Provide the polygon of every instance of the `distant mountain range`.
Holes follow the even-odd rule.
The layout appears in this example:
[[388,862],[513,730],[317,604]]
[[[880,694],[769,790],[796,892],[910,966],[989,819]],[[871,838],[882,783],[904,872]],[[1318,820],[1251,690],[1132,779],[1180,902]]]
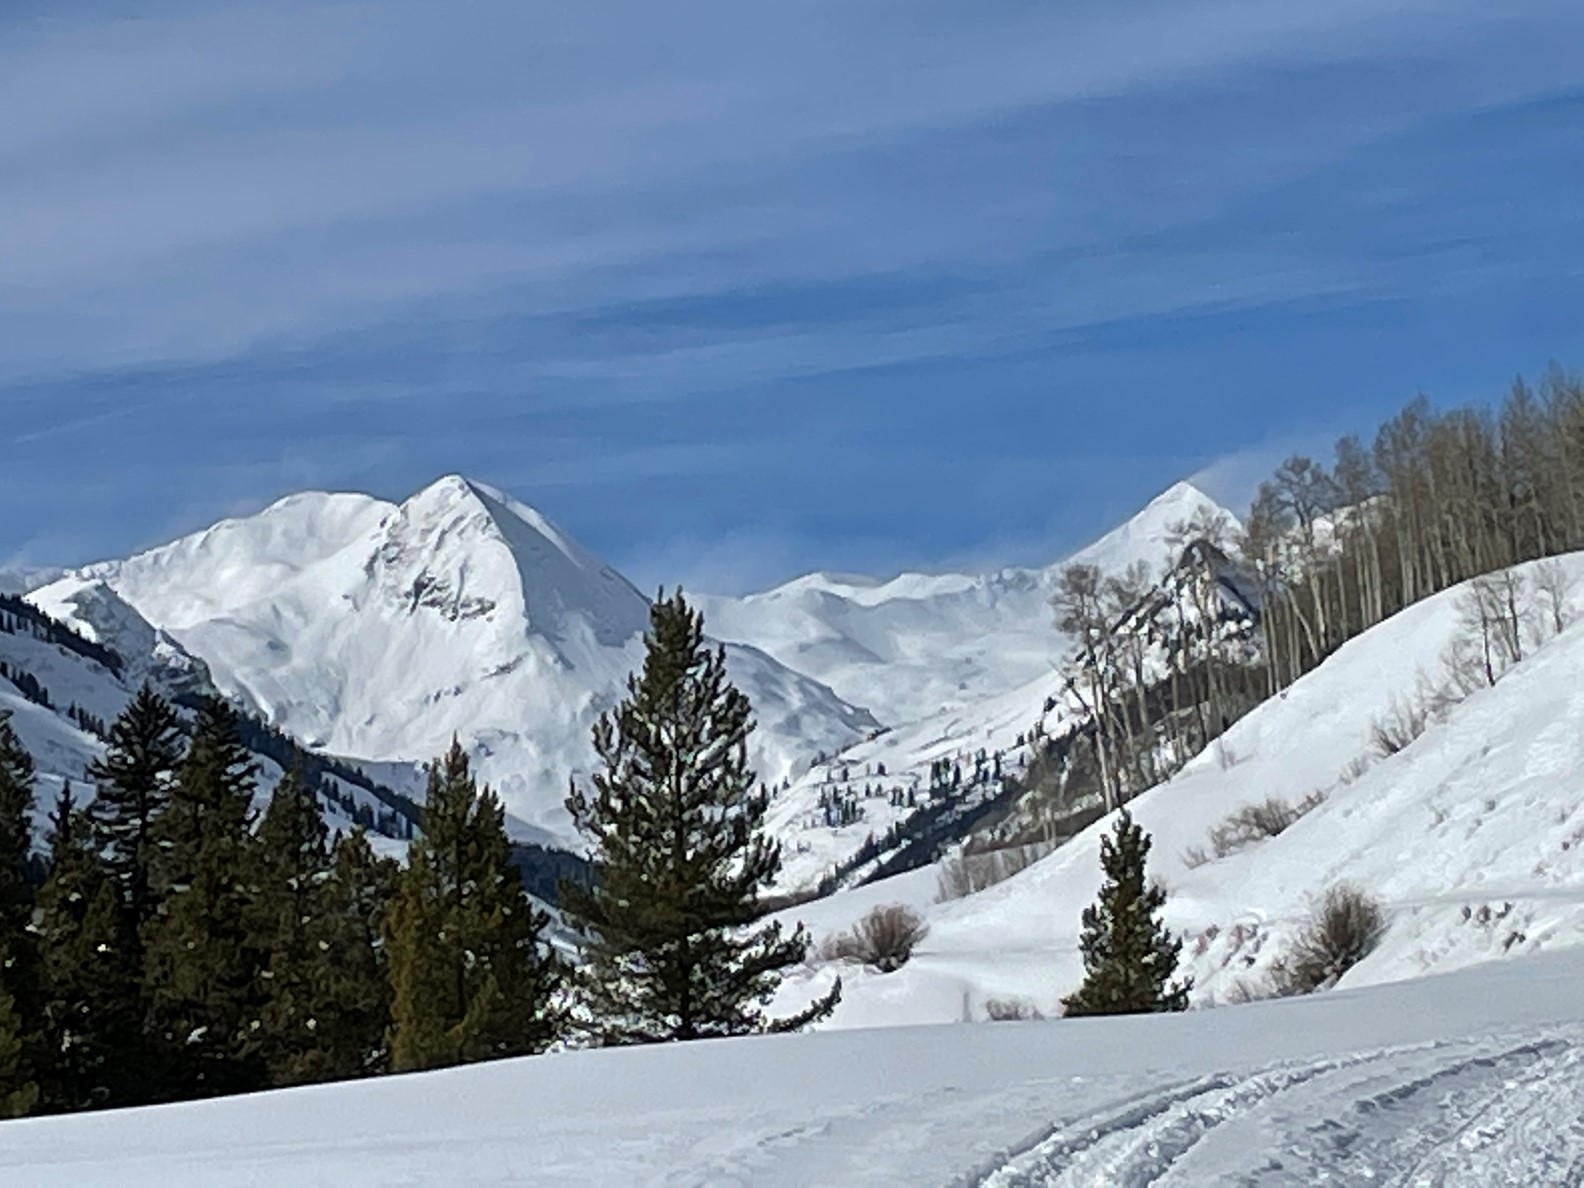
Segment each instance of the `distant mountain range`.
[[[482,775],[502,792],[520,838],[553,843],[570,840],[562,803],[569,778],[588,770],[592,722],[621,697],[627,675],[642,662],[647,596],[532,508],[482,483],[452,475],[395,504],[364,495],[308,492],[123,560],[11,578],[35,607],[150,669],[201,669],[202,679],[309,747],[368,764],[392,785],[417,793],[416,767],[459,736],[474,753]],[[832,756],[880,732],[1000,698],[1051,671],[1062,649],[1047,605],[1061,565],[984,574],[906,574],[884,582],[818,573],[746,598],[697,595],[710,635],[726,643],[731,675],[752,701],[758,722],[752,758],[763,777],[774,784],[805,777],[817,756]],[[1174,525],[1218,507],[1193,487],[1179,483],[1120,527],[1071,558],[1116,571],[1137,560],[1163,569]]]

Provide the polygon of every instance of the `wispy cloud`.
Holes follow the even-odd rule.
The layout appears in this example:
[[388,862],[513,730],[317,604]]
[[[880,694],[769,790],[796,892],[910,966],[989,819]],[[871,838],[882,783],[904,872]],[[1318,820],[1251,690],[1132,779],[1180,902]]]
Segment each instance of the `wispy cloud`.
[[[1144,0],[1125,6],[823,0],[775,9],[725,3],[557,5],[419,0],[173,0],[140,17],[100,0],[59,11],[18,5],[0,14],[0,391],[13,436],[0,442],[0,486],[35,518],[99,517],[102,549],[307,481],[398,495],[434,473],[464,468],[552,501],[551,513],[622,557],[717,556],[705,539],[767,539],[792,567],[821,540],[833,554],[880,551],[872,567],[1069,539],[1237,443],[1282,439],[1295,425],[1360,419],[1417,383],[1516,369],[1543,328],[1561,353],[1584,338],[1516,309],[1572,307],[1578,294],[1578,113],[1563,106],[1578,87],[1584,11],[1564,0],[1345,0],[1314,6],[1227,0]],[[1459,345],[1419,379],[1413,363],[1446,335]],[[1492,334],[1469,368],[1469,323]]]

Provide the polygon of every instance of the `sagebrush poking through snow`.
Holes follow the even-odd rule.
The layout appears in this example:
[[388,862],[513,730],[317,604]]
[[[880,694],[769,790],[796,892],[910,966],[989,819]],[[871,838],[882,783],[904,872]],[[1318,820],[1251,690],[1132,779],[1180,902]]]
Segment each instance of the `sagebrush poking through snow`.
[[910,958],[916,946],[928,932],[928,927],[916,911],[902,904],[889,904],[876,907],[860,920],[851,932],[836,933],[821,946],[820,955],[822,959],[856,961],[883,973],[889,973],[901,968]]
[[1198,847],[1190,848],[1184,855],[1184,863],[1193,869],[1213,859],[1225,858],[1263,840],[1278,836],[1298,820],[1323,803],[1326,797],[1324,792],[1317,790],[1307,795],[1295,805],[1276,797],[1245,806],[1232,813],[1212,830],[1209,836],[1210,851]]
[[1331,887],[1316,905],[1309,919],[1287,953],[1272,966],[1272,989],[1280,996],[1302,995],[1333,987],[1347,971],[1356,965],[1374,949],[1385,932],[1386,922],[1384,912],[1379,902],[1358,886],[1344,883]]

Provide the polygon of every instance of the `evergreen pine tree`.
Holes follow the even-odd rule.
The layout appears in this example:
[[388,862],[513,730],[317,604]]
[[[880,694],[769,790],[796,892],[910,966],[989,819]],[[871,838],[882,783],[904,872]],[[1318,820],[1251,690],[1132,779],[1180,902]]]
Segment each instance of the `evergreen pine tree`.
[[277,785],[258,832],[260,873],[258,912],[260,935],[268,938],[269,954],[264,972],[265,994],[260,1041],[272,1085],[289,1085],[346,1078],[380,1071],[389,1013],[389,988],[379,949],[378,923],[396,864],[378,860],[361,832],[338,840],[332,852],[316,795],[293,770]]
[[1101,838],[1101,863],[1105,878],[1096,903],[1084,910],[1081,944],[1087,976],[1078,990],[1062,1000],[1066,1016],[1168,1012],[1186,1010],[1191,982],[1171,983],[1181,949],[1181,939],[1173,937],[1156,915],[1165,902],[1165,891],[1157,884],[1146,884],[1146,859],[1152,842],[1124,808],[1118,815],[1113,833]]
[[456,741],[444,758],[430,767],[421,837],[415,840],[387,921],[387,949],[393,988],[391,1062],[397,1072],[538,1052],[551,1043],[560,1028],[551,1001],[561,977],[560,963],[540,941],[549,916],[532,906],[511,859],[501,802],[489,788],[477,789],[465,750]]
[[394,860],[376,855],[362,828],[337,838],[332,848],[332,866],[320,909],[331,931],[323,940],[328,980],[327,998],[336,1005],[333,1014],[318,1027],[328,1077],[338,1078],[371,1075],[388,1071],[392,989],[383,934],[384,921],[395,894],[402,868]]
[[[36,938],[31,928],[36,893],[28,873],[35,799],[33,760],[10,723],[10,713],[0,712],[0,994],[9,997],[16,1041],[23,1046],[15,1061],[0,1062],[14,1067],[13,1075],[25,1077],[36,1058],[40,1004],[38,983]],[[5,1073],[0,1070],[0,1097],[5,1094]]]
[[32,1046],[24,1030],[24,1023],[16,1008],[14,996],[0,984],[0,1118],[17,1118],[32,1112],[39,1099],[39,1087],[31,1075],[29,1053]]
[[706,645],[701,617],[678,592],[668,598],[653,603],[642,672],[629,678],[625,700],[597,723],[592,737],[604,770],[594,774],[592,797],[573,786],[567,804],[578,829],[593,846],[593,885],[562,884],[563,903],[592,935],[574,987],[577,1025],[595,1042],[609,1045],[794,1030],[831,1013],[841,988],[791,1018],[767,1020],[763,1013],[784,968],[804,960],[810,940],[801,925],[789,936],[775,923],[751,927],[761,914],[758,897],[780,870],[781,853],[762,830],[769,799],[748,765],[746,745],[752,726],[750,703],[727,679],[724,651]]
[[62,790],[51,818],[49,874],[38,896],[37,937],[45,1055],[40,1063],[44,1107],[55,1112],[135,1103],[149,1097],[148,1070],[141,1039],[140,955],[111,870],[99,854],[91,820],[73,804],[69,785]]
[[262,974],[265,993],[259,1041],[271,1084],[281,1086],[331,1079],[318,1032],[322,1021],[328,1021],[334,1005],[324,1000],[325,968],[340,956],[319,949],[329,930],[321,910],[331,865],[327,831],[313,793],[305,788],[300,769],[288,770],[275,788],[258,831],[259,886],[255,913],[259,937],[267,946],[268,954]]
[[261,973],[266,949],[257,931],[254,910],[257,871],[250,825],[256,767],[240,740],[235,712],[220,699],[209,699],[199,711],[191,743],[166,807],[154,821],[153,888],[158,906],[142,930],[149,1031],[155,1044],[171,1060],[163,1095],[186,1098],[245,1091],[265,1084],[258,1034],[263,1003]]
[[26,935],[33,908],[34,890],[28,871],[33,811],[35,806],[34,763],[11,724],[9,712],[0,711],[0,945],[14,953]]
[[130,920],[136,945],[140,930],[152,914],[155,904],[151,886],[150,867],[153,856],[152,825],[168,801],[176,767],[181,760],[179,720],[172,706],[145,684],[113,723],[105,753],[89,767],[89,776],[98,786],[90,810],[94,825]]

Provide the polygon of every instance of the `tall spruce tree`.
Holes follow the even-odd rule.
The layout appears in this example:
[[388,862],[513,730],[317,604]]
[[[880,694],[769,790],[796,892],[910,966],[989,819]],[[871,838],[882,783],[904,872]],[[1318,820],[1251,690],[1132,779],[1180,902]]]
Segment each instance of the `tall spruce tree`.
[[325,999],[326,968],[341,956],[319,948],[329,931],[321,909],[331,863],[326,827],[314,793],[305,786],[300,768],[288,770],[275,788],[258,831],[259,884],[255,913],[259,937],[269,951],[262,974],[265,994],[259,1039],[271,1084],[281,1086],[330,1079],[319,1030],[332,1017],[334,1005]]
[[278,1086],[341,1079],[379,1071],[389,1014],[389,987],[378,949],[378,924],[394,863],[380,864],[360,831],[354,837],[338,839],[333,851],[316,793],[294,769],[277,785],[258,832],[260,877],[257,917],[261,936],[268,938],[268,958],[264,972],[265,994],[260,1040],[271,1083]]
[[180,721],[173,707],[145,683],[112,725],[105,753],[89,767],[89,777],[96,783],[96,795],[90,807],[94,826],[130,920],[136,945],[140,930],[152,914],[155,905],[150,872],[154,852],[153,823],[168,802],[177,766],[181,760]]
[[[36,894],[29,871],[35,801],[34,762],[11,725],[9,712],[0,712],[0,993],[8,997],[17,1041],[21,1046],[16,1061],[6,1061],[14,1077],[28,1077],[30,1067],[36,1058],[40,1003],[38,983],[36,936],[31,929]],[[0,1071],[0,1097],[5,1094],[5,1074]]]
[[263,999],[262,969],[267,949],[254,926],[257,870],[251,826],[256,767],[240,740],[236,714],[224,701],[211,698],[201,707],[168,804],[155,820],[151,835],[155,848],[153,883],[158,905],[142,929],[149,1030],[154,1041],[171,1062],[164,1085],[165,1096],[187,1098],[245,1091],[265,1084],[259,1037]]
[[30,1055],[32,1047],[22,1017],[16,1008],[15,997],[0,984],[0,1118],[14,1118],[24,1116],[32,1112],[39,1100],[39,1087],[32,1074]]
[[501,802],[490,789],[476,787],[465,750],[455,741],[444,758],[430,766],[421,835],[411,844],[408,863],[387,920],[386,940],[393,989],[391,1062],[397,1072],[540,1052],[555,1039],[560,1028],[552,1000],[562,975],[559,961],[541,940],[549,916],[531,905],[511,858]]
[[100,855],[92,823],[85,812],[73,806],[70,786],[65,786],[51,816],[49,871],[38,897],[37,935],[40,958],[39,972],[45,1054],[40,1064],[44,1108],[55,1112],[138,1103],[151,1097],[150,1070],[142,1041],[141,957],[111,869]]
[[1063,999],[1064,1013],[1069,1016],[1151,1013],[1186,1010],[1191,981],[1172,983],[1181,948],[1181,940],[1172,936],[1157,916],[1166,899],[1163,887],[1146,883],[1146,860],[1152,841],[1125,808],[1119,812],[1112,834],[1101,838],[1101,863],[1105,878],[1096,903],[1083,911],[1081,945],[1087,974],[1079,990]]
[[35,770],[33,761],[11,724],[9,711],[0,711],[0,947],[14,953],[26,936],[33,909],[34,889],[29,874],[33,814],[35,806]]
[[326,1060],[326,1076],[337,1078],[372,1075],[388,1071],[392,989],[382,929],[402,871],[398,862],[376,855],[361,827],[350,832],[337,838],[332,848],[332,864],[320,909],[331,933],[321,941],[327,958],[328,996],[336,1010],[317,1028]]
[[792,1017],[770,1020],[763,1013],[784,969],[805,959],[810,939],[802,926],[786,936],[777,922],[752,927],[761,914],[758,896],[780,871],[781,851],[762,831],[769,797],[748,765],[747,742],[753,724],[748,700],[727,678],[724,651],[706,644],[701,615],[690,608],[680,591],[667,598],[663,592],[653,605],[642,672],[629,678],[626,699],[597,722],[592,739],[603,768],[592,777],[592,797],[573,786],[567,804],[576,826],[593,847],[593,884],[562,884],[562,902],[591,935],[575,984],[576,1024],[594,1043],[625,1044],[793,1030],[829,1015],[840,995],[839,982],[829,995]]

